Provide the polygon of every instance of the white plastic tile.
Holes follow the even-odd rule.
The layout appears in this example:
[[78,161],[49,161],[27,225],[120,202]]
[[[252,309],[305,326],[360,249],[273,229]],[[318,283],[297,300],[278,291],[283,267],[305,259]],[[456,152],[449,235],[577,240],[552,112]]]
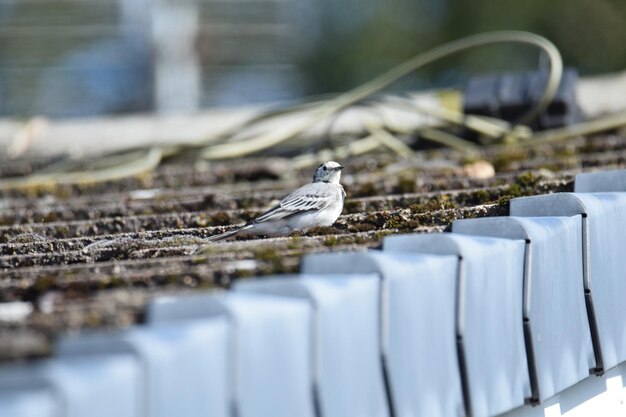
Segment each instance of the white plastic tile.
[[229,381],[228,385],[233,411],[239,417],[290,417],[294,416],[313,417],[314,413],[311,354],[311,338],[312,310],[307,301],[264,295],[227,293],[223,295],[194,296],[175,298],[164,298],[152,304],[148,315],[150,322],[169,323],[174,324],[222,313],[229,322],[229,343],[227,351],[228,358],[224,363],[228,366]]
[[109,352],[124,352],[133,355],[141,366],[142,374],[142,403],[148,417],[166,417],[175,415],[194,416],[227,416],[229,411],[227,368],[227,320],[223,317],[209,320],[184,322],[176,325],[170,324],[135,327],[121,332],[92,334],[65,338],[58,343],[57,350],[60,355],[67,357],[89,354]]
[[56,358],[35,363],[0,368],[0,410],[3,416],[37,417],[41,416],[68,417],[137,417],[141,416],[140,401],[141,393],[139,387],[140,380],[139,369],[134,358],[129,355],[82,355],[69,358]]
[[518,216],[570,216],[581,215],[583,267],[585,294],[596,359],[596,367],[599,372],[605,371],[626,360],[626,304],[623,299],[626,291],[626,208],[626,193],[563,193],[511,199],[511,214]]
[[25,387],[8,389],[4,392],[0,387],[0,416],[21,417],[59,417],[61,409],[60,399],[56,398],[52,389],[43,387],[38,387]]
[[459,233],[524,240],[526,244],[524,280],[524,315],[526,335],[526,343],[533,389],[533,400],[543,401],[589,376],[589,369],[595,366],[591,338],[584,297],[582,251],[581,215],[570,217],[542,217],[538,218],[500,217],[459,220],[453,223],[452,231]]
[[314,369],[313,375],[321,416],[328,417],[358,416],[365,417],[389,417],[380,356],[379,313],[380,281],[377,275],[357,275],[351,276],[329,275],[321,277],[301,275],[295,276],[268,277],[241,280],[236,283],[234,291],[281,295],[307,300],[314,311],[314,322],[312,328],[312,349]]
[[504,239],[471,236],[449,233],[402,235],[386,237],[383,243],[384,252],[403,252],[458,256],[456,332],[458,340],[458,350],[466,410],[474,417],[492,416],[520,406],[531,393],[523,333],[522,316],[524,253],[524,242]]
[[613,171],[605,171],[590,173],[581,173],[576,175],[574,191],[578,193],[593,192],[626,192],[626,170],[617,170]]
[[382,346],[390,390],[390,395],[395,416],[458,416],[463,414],[463,400],[456,348],[455,323],[455,290],[458,259],[453,256],[424,256],[368,251],[310,255],[303,258],[302,272],[320,274],[347,273],[359,274],[376,272],[381,278],[383,292],[381,301],[382,323]]

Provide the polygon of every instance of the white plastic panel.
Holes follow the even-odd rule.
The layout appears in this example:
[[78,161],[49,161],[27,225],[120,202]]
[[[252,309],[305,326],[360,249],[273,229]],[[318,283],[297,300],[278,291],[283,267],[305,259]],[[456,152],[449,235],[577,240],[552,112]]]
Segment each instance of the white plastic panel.
[[62,407],[60,403],[60,398],[56,398],[54,391],[51,388],[31,386],[25,387],[0,388],[0,416],[21,417],[59,417],[61,412]]
[[227,361],[231,402],[238,417],[289,417],[293,416],[314,417],[313,391],[312,387],[311,340],[312,311],[308,301],[265,295],[228,293],[223,295],[194,296],[175,298],[164,298],[152,304],[148,316],[151,321],[176,323],[211,316],[222,311],[229,321],[229,346],[227,350]]
[[327,275],[323,276],[301,275],[297,276],[265,277],[258,279],[247,279],[238,281],[235,286],[236,291],[279,295],[304,299],[310,303],[314,312],[314,322],[312,328],[312,349],[314,369],[313,380],[317,389],[319,405],[322,417],[360,416],[365,417],[388,417],[389,413],[381,365],[379,323],[380,281],[377,275]]
[[453,231],[459,233],[526,240],[526,261],[524,279],[524,315],[526,331],[526,339],[534,400],[543,401],[589,376],[589,369],[595,365],[584,296],[582,250],[581,216],[567,217],[542,217],[538,218],[500,217],[460,220],[453,222]]
[[120,332],[95,334],[64,338],[57,344],[57,351],[62,357],[109,352],[123,352],[134,355],[142,370],[142,406],[149,417],[166,417],[175,415],[194,416],[227,416],[229,411],[227,368],[227,321],[225,317],[217,317],[210,320],[136,327]]
[[539,406],[524,406],[505,414],[499,417],[620,417],[626,416],[626,363],[622,363],[608,371],[601,376],[591,376],[571,387],[559,393]]
[[585,290],[590,324],[596,357],[596,367],[599,372],[605,371],[626,360],[626,304],[623,299],[626,291],[626,211],[626,193],[563,193],[511,199],[511,214],[519,216],[568,216],[581,215]]
[[613,171],[605,171],[589,173],[581,173],[576,175],[574,191],[578,193],[593,192],[626,192],[626,170],[617,170]]
[[383,243],[384,252],[404,252],[446,255],[456,255],[459,259],[459,271],[457,277],[457,307],[456,326],[465,403],[468,413],[475,417],[490,416],[510,410],[523,404],[525,399],[531,395],[529,376],[524,342],[522,318],[524,251],[524,241],[469,236],[450,233],[403,235],[387,237]]
[[[56,358],[31,364],[0,368],[0,410],[16,410],[24,416],[93,417],[140,417],[139,367],[131,355],[87,355],[68,358]],[[28,404],[24,401],[34,401]],[[7,396],[11,399],[8,403]],[[9,416],[13,414],[1,414]]]
[[382,321],[382,345],[390,387],[390,393],[395,416],[457,416],[463,414],[463,400],[456,348],[455,323],[455,290],[458,261],[455,256],[423,256],[375,251],[308,255],[303,259],[302,268],[304,273],[328,274],[337,273],[378,273],[382,279],[383,297],[381,301]]

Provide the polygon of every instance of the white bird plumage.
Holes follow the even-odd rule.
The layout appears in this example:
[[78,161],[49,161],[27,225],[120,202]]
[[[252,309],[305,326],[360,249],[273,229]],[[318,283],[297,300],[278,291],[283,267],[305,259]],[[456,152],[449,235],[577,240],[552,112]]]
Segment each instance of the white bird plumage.
[[283,235],[295,231],[301,231],[320,226],[332,226],[342,212],[346,193],[340,183],[341,171],[344,167],[333,161],[328,161],[318,166],[313,177],[313,182],[305,185],[283,198],[280,203],[240,228],[209,237],[208,241],[215,241],[228,238],[240,233],[268,235]]

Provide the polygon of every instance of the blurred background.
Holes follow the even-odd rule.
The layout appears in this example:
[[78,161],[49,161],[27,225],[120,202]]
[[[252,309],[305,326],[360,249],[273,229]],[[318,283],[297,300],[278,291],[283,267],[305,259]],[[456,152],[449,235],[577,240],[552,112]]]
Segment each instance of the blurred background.
[[[546,36],[559,47],[566,65],[577,68],[582,76],[626,69],[626,2],[622,0],[559,0],[547,1],[479,0],[247,0],[0,0],[0,117],[75,117],[144,112],[189,112],[206,107],[292,100],[305,96],[344,91],[378,75],[421,51],[460,37],[490,30],[526,30]],[[396,88],[403,90],[462,85],[473,72],[537,69],[538,54],[534,49],[505,45],[478,49],[438,63],[403,80]]]

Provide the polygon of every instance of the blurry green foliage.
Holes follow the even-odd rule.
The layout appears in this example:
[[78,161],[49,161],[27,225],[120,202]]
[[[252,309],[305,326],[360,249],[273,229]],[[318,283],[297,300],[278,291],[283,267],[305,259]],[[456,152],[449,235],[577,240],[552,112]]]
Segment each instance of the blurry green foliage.
[[[589,74],[616,71],[626,69],[626,0],[470,0],[388,0],[384,1],[362,0],[323,0],[320,4],[322,8],[322,28],[318,48],[301,63],[302,70],[308,75],[310,93],[343,91],[371,78],[418,53],[445,42],[476,33],[495,30],[524,30],[538,33],[553,41],[561,51],[566,65],[577,68],[581,74]],[[472,73],[494,71],[535,69],[538,65],[538,53],[530,48],[506,45],[473,50],[438,63],[420,72],[404,83],[400,88],[417,88],[459,84]]]

